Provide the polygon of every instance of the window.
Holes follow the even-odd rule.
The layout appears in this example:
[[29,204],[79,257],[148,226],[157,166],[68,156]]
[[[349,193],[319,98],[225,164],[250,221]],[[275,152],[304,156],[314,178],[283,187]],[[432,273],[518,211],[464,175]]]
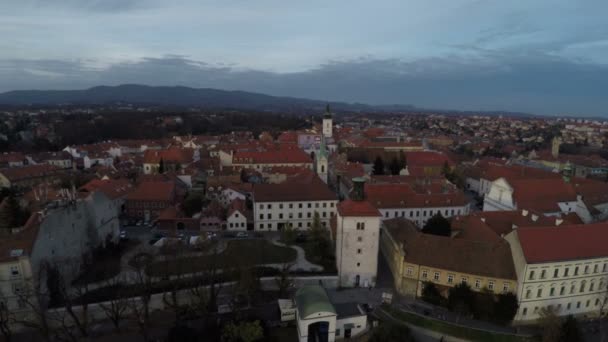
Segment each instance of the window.
[[260,214],[259,217],[260,215],[260,220],[263,220],[264,218],[264,214]]
[[576,308],[579,309],[581,305],[580,301],[578,302],[577,303]]
[[565,291],[565,286],[562,286],[560,289],[560,296],[563,295],[564,295]]
[[327,207],[327,203],[324,202],[322,205],[323,208],[326,208]]
[[570,294],[573,294],[575,291],[575,285],[573,284],[570,289]]
[[10,271],[11,277],[15,277],[19,276],[20,273],[19,266],[15,265],[14,266],[10,266]]
[[311,214],[309,211],[307,214],[308,219],[309,218],[311,218]]
[[493,290],[494,288],[494,281],[489,281],[488,284],[488,288],[489,290]]
[[590,300],[587,300],[586,303],[586,307],[589,307],[590,304]]
[[272,224],[270,223],[267,224],[268,229],[271,229],[272,228]]
[[315,208],[319,208],[319,203],[315,203]]
[[531,290],[528,289],[526,292],[525,298],[528,299],[531,297]]
[[585,288],[585,282],[582,282],[580,286],[579,292],[584,292]]
[[440,274],[439,272],[435,272],[434,275],[434,279],[435,281],[439,281]]
[[362,237],[358,237],[357,240],[358,242],[362,242],[363,237],[362,239]]
[[279,209],[283,209],[283,204],[281,204],[283,203],[279,204]]
[[312,208],[312,204],[310,203],[307,204],[308,208]]
[[293,208],[293,204],[290,203],[289,206],[290,210],[291,209]]
[[413,267],[407,267],[406,275],[407,274],[409,276],[411,276],[413,273]]
[[481,281],[480,279],[476,279],[475,282],[475,288],[477,289],[481,288]]
[[569,268],[565,268],[564,273],[564,277],[567,277],[569,272]]
[[533,311],[535,314],[538,310],[538,307],[537,306],[533,308],[535,309]]
[[557,278],[559,273],[559,269],[555,269],[554,272],[553,278]]
[[302,202],[301,204],[300,202],[298,205],[299,208],[302,208],[303,206]]
[[300,213],[302,212],[298,213],[298,218],[302,218],[302,213]]
[[533,280],[535,275],[535,271],[530,271],[529,278],[531,280]]
[[509,284],[507,283],[503,283],[503,292],[508,292],[509,290]]
[[365,223],[363,222],[357,222],[356,227],[357,230],[364,230],[365,228]]
[[357,249],[357,254],[362,254],[362,249]]
[[272,219],[272,214],[268,214],[268,218],[269,220]]
[[540,298],[542,295],[542,288],[539,288],[537,291],[537,296],[535,297]]
[[259,207],[259,209],[264,209],[264,208],[263,204],[260,204]]
[[449,274],[447,278],[447,280],[448,284],[452,284],[453,282],[453,280],[454,276],[450,274]]
[[590,286],[589,290],[590,292],[594,291],[594,283],[591,283]]
[[[279,219],[283,219],[283,215],[281,212],[279,215]],[[269,215],[270,217],[270,214]]]
[[550,296],[554,296],[555,292],[555,288],[551,288],[550,291]]
[[468,279],[466,278],[468,277],[462,277],[461,279],[461,283],[463,284],[467,284]]
[[271,203],[270,205],[269,203],[267,206],[267,209],[271,209],[272,207]]
[[576,277],[578,274],[579,267],[577,267],[579,266],[575,267],[574,274]]
[[299,222],[298,225],[299,228],[303,227],[302,226],[302,222]]
[[603,266],[603,272],[604,272],[608,271],[608,263],[604,263]]
[[541,273],[540,279],[541,277],[541,279],[545,279],[546,275],[546,270],[542,270]]
[[584,273],[587,274],[589,273],[589,266],[585,266],[584,269]]
[[360,262],[358,262],[357,265],[358,268],[360,266]]
[[422,277],[423,279],[427,279],[428,275],[428,271],[427,270],[423,270],[422,273]]
[[568,303],[566,309],[569,310],[571,309],[571,303]]

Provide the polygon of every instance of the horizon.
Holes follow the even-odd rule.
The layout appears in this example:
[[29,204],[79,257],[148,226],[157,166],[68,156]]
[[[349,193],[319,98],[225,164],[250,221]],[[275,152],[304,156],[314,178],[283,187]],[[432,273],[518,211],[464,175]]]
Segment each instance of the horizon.
[[423,1],[383,1],[379,3],[348,6],[346,2],[290,4],[275,1],[222,3],[185,2],[181,5],[150,0],[73,1],[63,0],[50,4],[37,0],[0,3],[0,18],[6,23],[0,29],[6,39],[0,42],[0,93],[15,90],[61,90],[84,89],[102,85],[139,84],[153,86],[181,86],[244,91],[278,96],[375,105],[412,105],[416,107],[461,111],[504,111],[557,116],[608,117],[608,98],[602,93],[608,86],[608,28],[603,23],[602,13],[608,11],[608,4],[600,1],[573,3],[566,1],[511,2],[505,3],[464,0],[430,4]]

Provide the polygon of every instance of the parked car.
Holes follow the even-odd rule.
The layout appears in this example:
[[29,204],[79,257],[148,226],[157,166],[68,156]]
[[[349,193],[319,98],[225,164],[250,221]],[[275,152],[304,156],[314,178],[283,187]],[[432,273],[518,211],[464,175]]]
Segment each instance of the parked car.
[[127,232],[123,230],[124,231],[120,231],[119,237],[121,240],[125,240],[129,239],[127,237]]
[[236,234],[236,238],[248,238],[248,236],[249,236],[247,232],[239,232]]

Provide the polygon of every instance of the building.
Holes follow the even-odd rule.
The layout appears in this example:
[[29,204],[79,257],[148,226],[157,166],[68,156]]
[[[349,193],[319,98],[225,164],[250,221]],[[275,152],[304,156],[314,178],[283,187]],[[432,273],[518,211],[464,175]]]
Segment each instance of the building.
[[151,222],[157,218],[162,210],[174,204],[176,200],[176,187],[175,182],[169,181],[143,181],[132,191],[127,195],[125,204],[127,216],[132,219],[142,220],[147,223]]
[[324,183],[328,184],[328,172],[329,174],[328,165],[328,160],[329,162],[327,151],[325,144],[325,139],[323,138],[318,152],[315,156],[316,160],[315,159],[315,164],[316,172],[319,177]]
[[540,308],[551,308],[558,315],[597,316],[600,308],[608,299],[608,223],[593,223],[595,224],[539,227],[521,227],[504,237],[511,244],[512,256],[518,279],[517,296],[519,300],[519,308],[514,320],[522,322],[532,322],[539,318]]
[[333,124],[332,113],[330,112],[329,105],[326,105],[326,110],[323,116],[322,129],[323,138],[332,138],[333,134]]
[[288,223],[297,230],[310,228],[317,212],[322,225],[328,228],[330,220],[335,214],[338,201],[336,196],[318,177],[314,177],[310,182],[288,182],[277,184],[254,184],[252,197],[253,203],[253,211],[254,229],[264,231],[282,230]]
[[348,339],[359,335],[367,330],[367,316],[358,304],[353,303],[339,304],[332,304],[324,288],[317,285],[311,285],[299,288],[295,295],[296,317],[298,336],[300,342],[319,341],[323,341],[332,342],[340,338]]
[[61,170],[57,167],[52,165],[42,164],[40,165],[30,165],[19,167],[15,167],[0,169],[0,188],[11,188],[16,187],[27,188],[35,185],[41,182],[48,182],[53,183],[57,181]]
[[376,285],[381,214],[376,208],[365,199],[364,188],[365,179],[361,178],[353,179],[354,187],[349,200],[342,201],[338,206],[334,233],[336,244],[336,262],[338,273],[338,285],[343,287],[372,286]]
[[168,148],[170,149],[156,150],[145,150],[144,155],[143,168],[144,174],[151,174],[158,173],[162,161],[164,172],[168,171],[173,172],[186,168],[190,164],[199,160],[200,160],[200,151],[195,149],[175,148]]
[[425,283],[429,282],[435,284],[443,295],[447,296],[449,288],[461,283],[467,283],[475,291],[486,289],[496,294],[516,291],[517,285],[517,279],[511,255],[509,244],[501,239],[493,241],[474,241],[422,233],[408,220],[399,218],[383,221],[381,250],[393,274],[396,289],[403,296],[420,297]]
[[232,201],[228,210],[226,221],[226,229],[236,231],[243,231],[248,230],[250,225],[253,229],[252,221],[253,223],[251,210],[248,209],[246,205],[246,201],[239,198],[237,198]]
[[433,184],[424,182],[419,184],[412,184],[402,183],[392,184],[388,183],[380,184],[366,184],[365,190],[368,201],[378,209],[382,215],[383,219],[387,219],[399,217],[403,217],[416,223],[419,227],[423,227],[430,218],[437,214],[440,214],[445,217],[452,217],[458,215],[465,215],[469,213],[469,203],[464,194],[459,190],[450,184]]

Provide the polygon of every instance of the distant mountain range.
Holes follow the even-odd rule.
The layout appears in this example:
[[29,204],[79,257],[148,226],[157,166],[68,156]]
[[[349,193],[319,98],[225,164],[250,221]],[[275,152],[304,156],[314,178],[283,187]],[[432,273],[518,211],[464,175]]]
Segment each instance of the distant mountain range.
[[116,86],[99,86],[83,90],[22,90],[0,93],[0,105],[22,106],[29,105],[102,105],[124,103],[146,105],[240,109],[274,111],[312,109],[321,109],[329,102],[333,109],[344,111],[411,111],[417,108],[407,105],[372,106],[358,103],[330,102],[300,98],[271,96],[263,94],[241,91],[231,91],[208,88],[193,88],[181,86],[151,86],[128,84]]

